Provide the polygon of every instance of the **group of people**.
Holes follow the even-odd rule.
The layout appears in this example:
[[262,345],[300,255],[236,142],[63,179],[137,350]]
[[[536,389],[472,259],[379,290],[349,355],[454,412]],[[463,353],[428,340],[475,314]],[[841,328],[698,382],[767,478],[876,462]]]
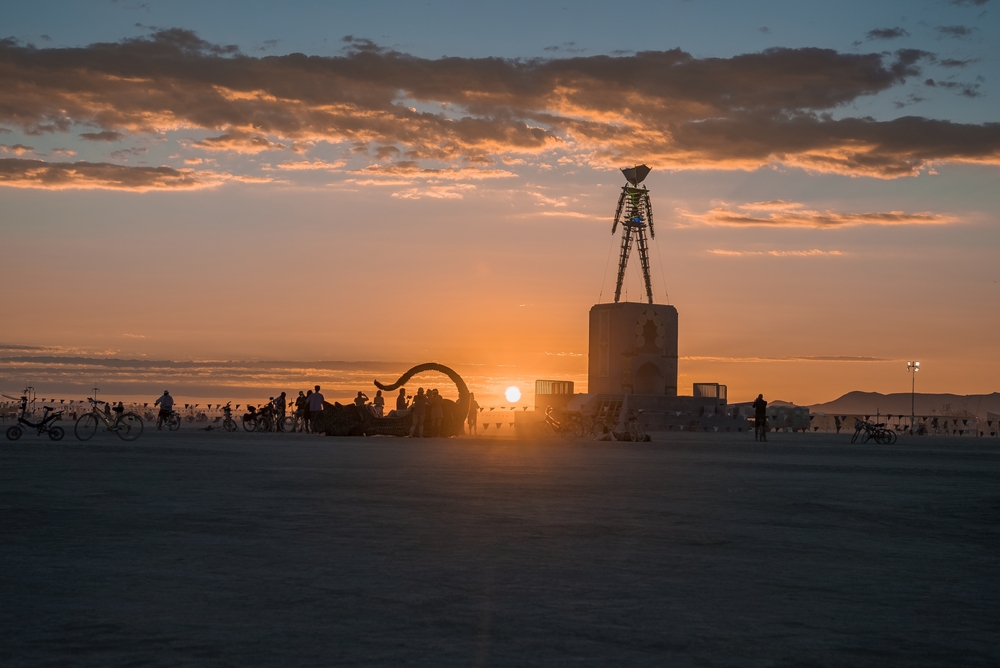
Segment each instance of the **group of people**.
[[[387,417],[401,417],[412,412],[412,424],[409,435],[413,437],[429,437],[441,435],[444,418],[444,400],[437,389],[424,390],[421,386],[413,397],[408,397],[405,388],[401,388],[396,398],[396,407],[388,413]],[[298,392],[298,396],[290,403],[284,390],[276,397],[270,397],[267,404],[278,420],[284,420],[291,409],[292,413],[292,432],[313,432],[312,417],[323,409],[325,399],[318,384],[311,390]],[[385,400],[382,390],[378,390],[371,401],[363,391],[359,391],[353,402],[359,409],[369,411],[376,417],[385,417]],[[154,406],[160,406],[156,428],[160,429],[173,410],[174,399],[166,389],[163,394],[155,401]],[[474,394],[470,392],[470,405],[466,420],[470,435],[476,435],[479,407]]]
[[313,390],[299,391],[298,395],[290,405],[286,392],[282,391],[278,397],[269,397],[268,403],[261,407],[258,412],[266,407],[270,408],[276,420],[281,424],[287,416],[289,409],[292,409],[292,419],[291,432],[312,433],[312,419],[313,415],[323,410],[324,397],[321,391],[320,385],[315,385]]
[[[387,417],[402,417],[408,414],[412,415],[409,437],[431,437],[443,435],[444,411],[444,399],[436,388],[426,390],[420,386],[414,396],[407,396],[405,388],[401,388],[396,398],[396,407],[388,413]],[[377,417],[383,417],[385,405],[385,401],[379,389],[369,405],[367,395],[359,391],[354,403],[361,409],[369,410]],[[470,393],[470,406],[466,419],[470,435],[476,434],[479,405],[476,401],[474,393]]]

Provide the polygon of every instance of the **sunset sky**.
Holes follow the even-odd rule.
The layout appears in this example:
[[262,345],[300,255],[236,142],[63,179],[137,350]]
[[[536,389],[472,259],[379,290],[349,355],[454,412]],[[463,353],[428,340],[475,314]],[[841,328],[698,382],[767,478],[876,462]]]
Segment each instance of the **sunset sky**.
[[[804,404],[829,400],[849,390],[910,391],[906,360],[922,360],[918,391],[980,393],[1000,390],[1000,112],[1000,2],[973,0],[835,3],[687,1],[644,4],[595,2],[215,2],[98,1],[6,3],[0,39],[0,275],[4,291],[0,357],[35,353],[168,360],[339,360],[482,365],[523,384],[544,376],[585,379],[588,309],[612,298],[618,238],[610,233],[624,166],[646,162],[657,232],[651,257],[656,300],[676,305],[680,315],[680,391],[690,393],[692,382],[726,382],[732,401],[765,395]],[[628,298],[642,300],[640,277],[629,274]]]

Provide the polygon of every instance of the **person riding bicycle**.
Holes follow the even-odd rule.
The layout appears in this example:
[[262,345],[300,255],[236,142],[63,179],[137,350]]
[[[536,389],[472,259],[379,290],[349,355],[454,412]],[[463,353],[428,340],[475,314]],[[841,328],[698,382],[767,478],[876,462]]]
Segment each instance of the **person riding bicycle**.
[[161,430],[162,428],[163,421],[169,418],[172,413],[172,409],[174,404],[174,400],[168,390],[164,390],[164,394],[154,402],[154,406],[160,405],[160,408],[157,420],[157,430]]
[[553,416],[554,408],[548,405],[544,413],[544,422],[548,424],[552,427],[553,431],[558,431],[561,427],[561,422],[555,419],[554,414]]
[[767,440],[766,434],[767,430],[766,421],[766,413],[767,401],[763,399],[762,393],[757,398],[752,405],[755,411],[755,440],[763,441]]

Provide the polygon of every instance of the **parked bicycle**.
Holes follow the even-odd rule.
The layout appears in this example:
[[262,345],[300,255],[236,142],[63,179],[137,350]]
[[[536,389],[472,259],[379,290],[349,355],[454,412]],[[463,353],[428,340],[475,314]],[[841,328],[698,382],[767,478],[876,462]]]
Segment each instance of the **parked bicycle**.
[[261,421],[261,413],[257,410],[256,406],[247,404],[247,412],[242,417],[242,425],[245,431],[249,432],[258,431],[258,427]]
[[874,440],[877,443],[890,445],[896,442],[897,438],[896,432],[890,429],[887,429],[885,423],[874,423],[868,420],[864,420],[856,419],[855,426],[855,432],[851,439],[851,443],[856,443],[860,438],[862,443],[866,443],[870,440]]
[[222,408],[223,414],[222,428],[228,432],[235,432],[238,428],[237,424],[232,416],[232,411],[231,402],[229,402]]
[[74,433],[78,439],[83,441],[91,439],[97,431],[100,423],[104,424],[107,431],[117,434],[122,440],[133,441],[141,435],[143,430],[143,420],[139,415],[133,412],[125,412],[121,406],[117,406],[112,410],[100,411],[98,405],[102,404],[109,405],[105,402],[88,398],[91,405],[91,410],[79,418],[75,424]]
[[44,406],[42,419],[36,423],[29,420],[30,414],[27,408],[29,399],[22,395],[20,410],[17,419],[17,423],[6,430],[6,437],[12,441],[18,440],[26,429],[36,429],[39,436],[47,433],[51,440],[58,441],[62,439],[65,433],[62,427],[53,424],[62,418],[63,411],[56,411],[48,406]]
[[284,432],[292,432],[293,418],[286,415],[281,417],[271,403],[266,403],[259,409],[251,405],[247,405],[247,413],[243,415],[242,421],[243,427],[246,431],[267,432],[275,431]]

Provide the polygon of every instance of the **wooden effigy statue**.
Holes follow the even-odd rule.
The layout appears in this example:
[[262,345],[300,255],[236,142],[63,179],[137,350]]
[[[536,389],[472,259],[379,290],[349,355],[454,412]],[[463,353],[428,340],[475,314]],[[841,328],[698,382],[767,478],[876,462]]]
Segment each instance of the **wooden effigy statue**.
[[[410,411],[399,417],[376,417],[368,410],[352,404],[346,405],[325,402],[323,411],[312,416],[313,430],[327,435],[338,436],[365,436],[378,435],[405,436],[409,434],[412,424],[412,415]],[[444,415],[439,435],[446,437],[462,435],[470,404],[470,396],[468,388],[461,376],[447,366],[435,363],[424,363],[411,368],[392,384],[386,386],[375,379],[374,385],[385,392],[391,392],[406,384],[414,375],[428,371],[437,371],[449,377],[456,385],[458,392],[458,401],[444,399],[442,407]]]

